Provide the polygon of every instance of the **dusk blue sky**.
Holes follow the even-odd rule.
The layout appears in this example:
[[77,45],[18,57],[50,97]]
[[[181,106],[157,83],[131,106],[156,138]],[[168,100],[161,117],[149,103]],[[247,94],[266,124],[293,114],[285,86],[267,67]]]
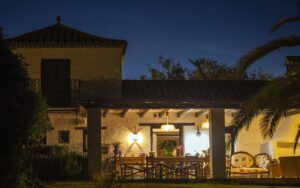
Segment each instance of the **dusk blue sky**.
[[[288,24],[271,36],[269,32],[273,23],[279,19],[299,14],[296,0],[171,0],[119,0],[103,1],[97,0],[93,1],[65,0],[58,1],[54,0],[49,1],[41,0],[31,1],[1,0],[0,13],[0,25],[4,30],[6,37],[13,37],[18,35],[55,24],[55,19],[59,14],[62,19],[62,24],[96,35],[106,37],[124,39],[128,41],[128,46],[123,67],[123,79],[138,79],[140,75],[148,73],[147,63],[156,68],[158,56],[170,57],[188,67],[187,58],[213,58],[224,64],[234,65],[243,54],[263,43],[279,37],[291,34],[300,34],[300,24]],[[267,72],[279,75],[285,73],[284,60],[285,55],[300,55],[300,47],[282,49],[258,61],[252,68],[260,67]]]

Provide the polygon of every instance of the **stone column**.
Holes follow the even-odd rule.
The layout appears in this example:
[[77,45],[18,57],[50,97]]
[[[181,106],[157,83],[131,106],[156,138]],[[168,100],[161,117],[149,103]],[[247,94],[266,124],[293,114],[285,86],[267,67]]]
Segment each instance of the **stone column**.
[[211,178],[216,179],[226,178],[226,176],[225,169],[226,171],[225,162],[225,116],[224,109],[222,108],[211,108],[213,109],[209,109],[209,129],[210,151],[210,174]]
[[87,124],[88,144],[87,142],[88,148],[88,171],[89,175],[92,175],[96,173],[96,172],[100,172],[101,158],[101,112],[99,108],[88,108],[87,111]]

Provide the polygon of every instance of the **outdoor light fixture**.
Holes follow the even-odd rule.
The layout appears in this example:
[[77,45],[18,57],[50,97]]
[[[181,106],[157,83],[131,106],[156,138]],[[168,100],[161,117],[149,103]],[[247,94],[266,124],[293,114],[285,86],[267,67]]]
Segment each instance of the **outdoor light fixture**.
[[199,137],[201,136],[201,134],[199,126],[197,126],[197,129],[196,136]]
[[137,133],[130,133],[128,136],[128,142],[131,143],[141,143],[142,142],[142,138],[141,134]]
[[135,128],[134,132],[130,133],[128,136],[128,142],[131,143],[141,143],[142,142],[142,138],[141,134],[138,133],[136,127]]
[[175,126],[173,124],[169,124],[168,117],[169,113],[167,112],[166,111],[167,122],[168,123],[164,124],[161,125],[161,129],[165,131],[171,131],[175,129]]
[[208,115],[206,115],[206,119],[202,124],[202,128],[205,129],[209,129],[209,126]]

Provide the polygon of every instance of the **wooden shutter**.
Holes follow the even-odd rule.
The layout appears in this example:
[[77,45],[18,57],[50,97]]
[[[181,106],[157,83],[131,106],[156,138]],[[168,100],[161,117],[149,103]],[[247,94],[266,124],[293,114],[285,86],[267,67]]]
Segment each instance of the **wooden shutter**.
[[70,60],[66,59],[43,59],[41,69],[42,67],[41,76],[41,85],[44,96],[47,98],[48,105],[51,107],[66,107],[70,106]]

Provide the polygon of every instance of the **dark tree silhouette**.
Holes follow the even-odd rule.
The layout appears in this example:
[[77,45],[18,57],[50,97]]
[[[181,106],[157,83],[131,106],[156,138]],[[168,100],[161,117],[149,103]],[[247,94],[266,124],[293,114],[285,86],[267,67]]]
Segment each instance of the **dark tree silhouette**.
[[[159,56],[158,60],[158,64],[163,68],[157,69],[152,67],[148,65],[150,76],[150,78],[144,75],[141,76],[141,79],[164,80],[231,80],[235,79],[235,72],[234,68],[229,66],[225,64],[219,64],[216,60],[212,59],[203,58],[195,59],[188,59],[189,63],[194,67],[190,70],[189,70],[181,65],[178,61],[176,64],[172,58],[164,58],[163,56]],[[244,73],[241,79],[252,80],[264,80],[271,79],[272,75],[264,72],[260,69],[257,71],[251,71],[247,73]]]
[[40,94],[35,92],[31,83],[25,64],[20,57],[12,53],[12,52],[7,46],[2,34],[2,30],[0,30],[0,81],[1,85],[0,92],[0,115],[1,119],[0,132],[0,146],[1,150],[0,159],[0,174],[1,186],[6,187],[31,187],[32,182],[34,179],[31,173],[31,166],[28,160],[29,155],[28,151],[28,147],[34,144],[38,144],[45,136],[46,132],[50,127],[50,122],[48,117],[47,106],[44,99]]

